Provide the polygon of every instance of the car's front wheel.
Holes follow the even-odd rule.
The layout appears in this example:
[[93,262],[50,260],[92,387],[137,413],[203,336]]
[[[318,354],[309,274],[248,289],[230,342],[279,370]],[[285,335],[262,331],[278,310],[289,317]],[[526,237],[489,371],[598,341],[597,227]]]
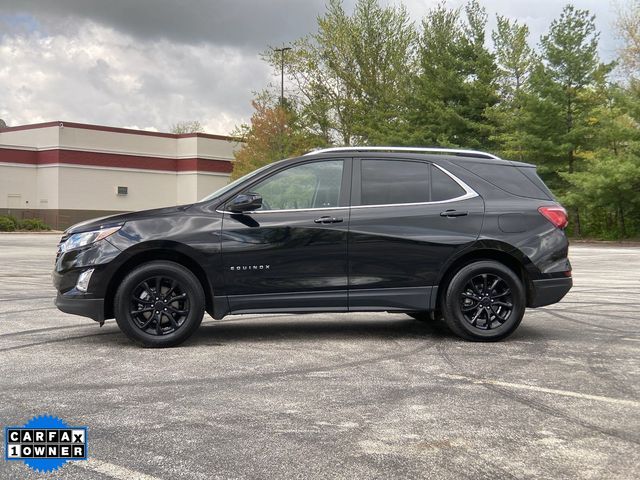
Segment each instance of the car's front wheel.
[[153,261],[136,267],[123,280],[115,295],[115,316],[120,329],[131,339],[148,347],[171,347],[184,342],[200,326],[204,313],[205,298],[201,283],[191,271],[176,263],[167,261]]
[[448,327],[456,334],[464,339],[476,341],[495,341],[503,339],[513,333],[520,323],[524,314],[526,303],[525,291],[521,280],[512,270],[499,262],[486,260],[474,262],[463,267],[455,274],[449,283],[442,301],[442,311]]

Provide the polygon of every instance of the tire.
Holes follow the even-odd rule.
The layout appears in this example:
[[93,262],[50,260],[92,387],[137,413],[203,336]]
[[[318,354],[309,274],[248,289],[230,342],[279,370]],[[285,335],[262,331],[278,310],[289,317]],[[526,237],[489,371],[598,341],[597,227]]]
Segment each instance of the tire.
[[514,332],[522,320],[526,306],[525,290],[521,280],[512,270],[499,262],[486,260],[474,262],[461,268],[452,278],[441,301],[442,312],[447,325],[453,333],[464,339],[472,341],[496,341],[504,339]]
[[[115,317],[119,327],[128,338],[144,346],[159,348],[179,345],[192,335],[199,326],[204,316],[205,297],[202,286],[197,278],[191,271],[179,264],[168,261],[153,261],[138,266],[124,278],[116,293],[114,304]],[[159,288],[160,295],[156,294]]]

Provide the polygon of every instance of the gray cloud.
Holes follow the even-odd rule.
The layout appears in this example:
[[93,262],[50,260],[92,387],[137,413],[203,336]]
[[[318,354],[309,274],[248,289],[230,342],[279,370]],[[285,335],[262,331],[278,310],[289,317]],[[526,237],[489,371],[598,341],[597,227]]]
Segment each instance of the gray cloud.
[[129,35],[92,22],[86,22],[76,31],[67,35],[42,36],[38,32],[12,37],[5,37],[0,44],[0,64],[10,66],[0,70],[0,116],[11,125],[52,120],[62,120],[166,130],[176,121],[198,119],[212,133],[228,134],[235,124],[249,117],[251,92],[263,88],[270,78],[269,68],[256,56],[237,49],[209,44],[185,45],[163,40],[138,43]]
[[44,25],[55,32],[73,27],[78,24],[73,20],[86,19],[109,26],[140,39],[166,39],[186,44],[209,43],[220,45],[264,49],[266,45],[274,45],[293,40],[313,30],[317,15],[324,10],[324,0],[277,0],[259,1],[237,0],[134,0],[19,0],[0,0],[0,13],[24,13],[33,15],[40,19]]

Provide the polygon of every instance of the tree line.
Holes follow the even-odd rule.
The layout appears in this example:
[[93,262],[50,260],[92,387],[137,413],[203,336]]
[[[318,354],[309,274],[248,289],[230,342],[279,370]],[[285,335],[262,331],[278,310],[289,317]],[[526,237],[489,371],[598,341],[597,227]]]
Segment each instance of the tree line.
[[490,151],[508,159],[534,163],[546,183],[570,212],[572,235],[610,239],[640,236],[640,1],[636,0],[618,12],[617,30],[622,46],[618,60],[604,64],[598,56],[599,35],[593,14],[568,4],[534,46],[526,24],[498,15],[495,28],[489,32],[487,10],[476,0],[471,0],[462,8],[448,8],[443,2],[425,14],[420,23],[413,22],[404,6],[384,6],[377,0],[358,0],[352,13],[346,12],[340,0],[329,0],[325,13],[318,17],[316,31],[293,42],[283,59],[282,53],[269,50],[262,55],[278,72],[284,59],[286,99],[278,99],[279,88],[268,88],[256,95],[251,123],[237,127],[234,133],[246,142],[237,153],[233,176],[238,177],[262,165],[318,147],[337,145],[381,145],[463,147]]

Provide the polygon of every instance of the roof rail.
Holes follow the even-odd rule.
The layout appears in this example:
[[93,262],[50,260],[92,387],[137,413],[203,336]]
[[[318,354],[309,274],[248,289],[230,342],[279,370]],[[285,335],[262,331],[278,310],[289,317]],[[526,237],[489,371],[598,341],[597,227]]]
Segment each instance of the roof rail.
[[501,158],[486,152],[474,150],[431,147],[403,147],[381,146],[363,146],[361,147],[334,147],[315,150],[305,154],[304,156],[324,153],[337,152],[367,152],[371,151],[390,152],[405,152],[428,153],[446,153],[478,157],[483,158],[495,159],[499,160]]

